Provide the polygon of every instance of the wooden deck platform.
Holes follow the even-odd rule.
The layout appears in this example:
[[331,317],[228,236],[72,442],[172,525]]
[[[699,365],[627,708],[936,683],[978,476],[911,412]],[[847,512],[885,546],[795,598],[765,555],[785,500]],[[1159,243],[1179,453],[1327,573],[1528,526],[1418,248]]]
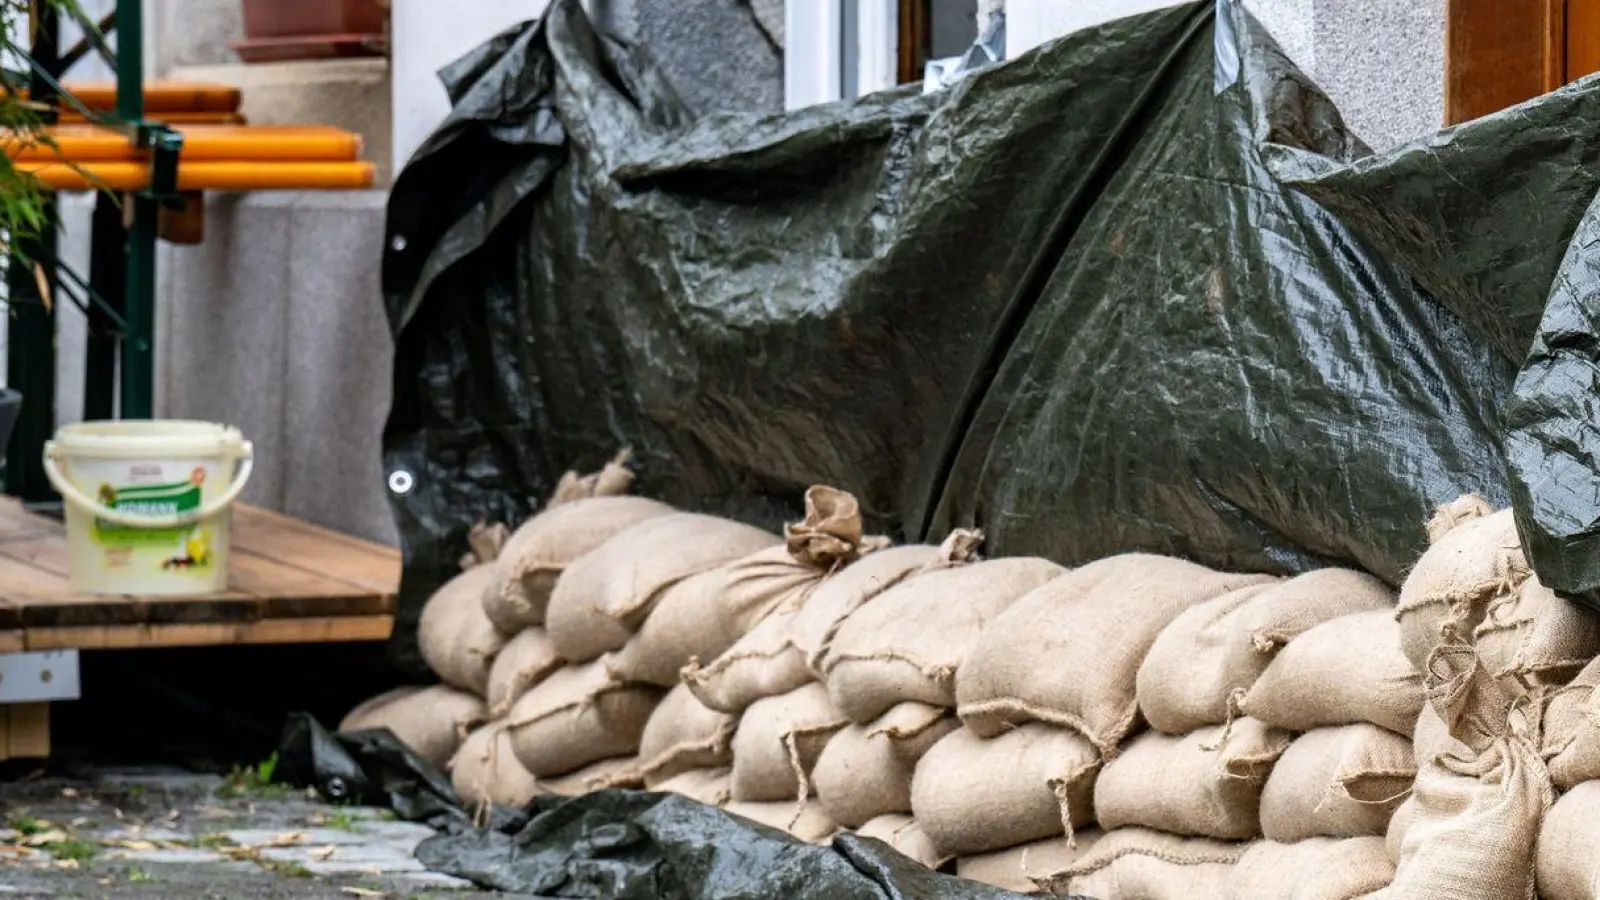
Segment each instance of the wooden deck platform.
[[401,559],[395,550],[258,508],[240,505],[235,511],[229,591],[225,593],[183,597],[74,594],[67,581],[67,545],[61,522],[25,511],[14,497],[0,499],[0,653],[31,650],[98,649],[280,643],[307,643],[385,640],[391,632]]

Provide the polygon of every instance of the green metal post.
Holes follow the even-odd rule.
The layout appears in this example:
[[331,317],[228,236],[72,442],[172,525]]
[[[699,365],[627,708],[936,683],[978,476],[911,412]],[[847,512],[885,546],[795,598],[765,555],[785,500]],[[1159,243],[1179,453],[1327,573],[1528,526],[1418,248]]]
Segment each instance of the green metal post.
[[[55,427],[56,318],[53,305],[57,232],[55,198],[47,196],[46,220],[37,237],[18,242],[10,256],[7,272],[8,301],[7,384],[23,394],[23,404],[8,447],[5,473],[6,491],[29,504],[49,503],[56,498],[43,473],[42,449]],[[55,71],[59,59],[59,17],[54,6],[35,6],[34,39],[30,54],[42,69]],[[50,81],[35,71],[30,78],[30,95],[36,102],[48,103],[54,94]],[[44,274],[42,279],[35,278],[35,265]]]
[[[155,273],[158,203],[149,190],[132,192],[125,201],[132,206],[128,232],[125,303],[128,331],[123,348],[121,376],[121,416],[126,419],[147,419],[153,417],[155,318]],[[142,7],[140,0],[119,0],[117,11],[117,112],[123,120],[138,126],[141,143],[146,139],[143,98]]]
[[107,310],[92,302],[88,305],[85,375],[84,418],[90,421],[110,420],[116,415],[116,370],[121,335],[113,316],[126,318],[126,308],[123,299],[126,288],[126,237],[122,209],[113,195],[103,193],[96,196],[90,233],[91,243],[88,281],[90,288],[111,308]]

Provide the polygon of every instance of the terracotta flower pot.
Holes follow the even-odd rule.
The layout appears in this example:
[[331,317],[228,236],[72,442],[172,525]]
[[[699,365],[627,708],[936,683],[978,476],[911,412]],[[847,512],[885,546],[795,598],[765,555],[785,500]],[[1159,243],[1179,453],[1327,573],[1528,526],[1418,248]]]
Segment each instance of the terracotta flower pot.
[[247,63],[298,59],[321,59],[355,56],[382,56],[387,50],[388,0],[241,0],[246,37],[230,45]]

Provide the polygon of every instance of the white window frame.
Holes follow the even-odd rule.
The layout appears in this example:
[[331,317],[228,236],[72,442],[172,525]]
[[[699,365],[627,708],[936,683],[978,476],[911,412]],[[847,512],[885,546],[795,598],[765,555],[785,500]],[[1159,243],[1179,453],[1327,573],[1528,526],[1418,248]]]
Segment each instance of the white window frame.
[[[785,106],[788,110],[845,99],[845,65],[854,65],[856,89],[854,96],[894,87],[897,82],[898,0],[787,0],[785,10],[784,80]],[[844,60],[845,14],[853,5],[855,17],[856,51],[852,60]]]

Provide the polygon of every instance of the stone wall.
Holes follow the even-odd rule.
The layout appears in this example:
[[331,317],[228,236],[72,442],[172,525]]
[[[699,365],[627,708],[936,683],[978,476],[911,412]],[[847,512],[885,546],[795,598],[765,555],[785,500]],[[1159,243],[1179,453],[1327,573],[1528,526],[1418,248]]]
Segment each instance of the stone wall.
[[[1442,128],[1445,0],[1244,0],[1246,7],[1263,22],[1297,64],[1330,95],[1356,133],[1380,152]],[[1045,41],[1077,29],[1141,11],[1171,5],[1173,0],[1079,0],[1070,4],[1054,0],[1007,0],[1008,56],[1014,56]]]
[[592,0],[589,7],[595,20],[608,30],[637,43],[659,64],[688,106],[698,114],[743,110],[779,111],[783,108],[782,3],[771,0]]

